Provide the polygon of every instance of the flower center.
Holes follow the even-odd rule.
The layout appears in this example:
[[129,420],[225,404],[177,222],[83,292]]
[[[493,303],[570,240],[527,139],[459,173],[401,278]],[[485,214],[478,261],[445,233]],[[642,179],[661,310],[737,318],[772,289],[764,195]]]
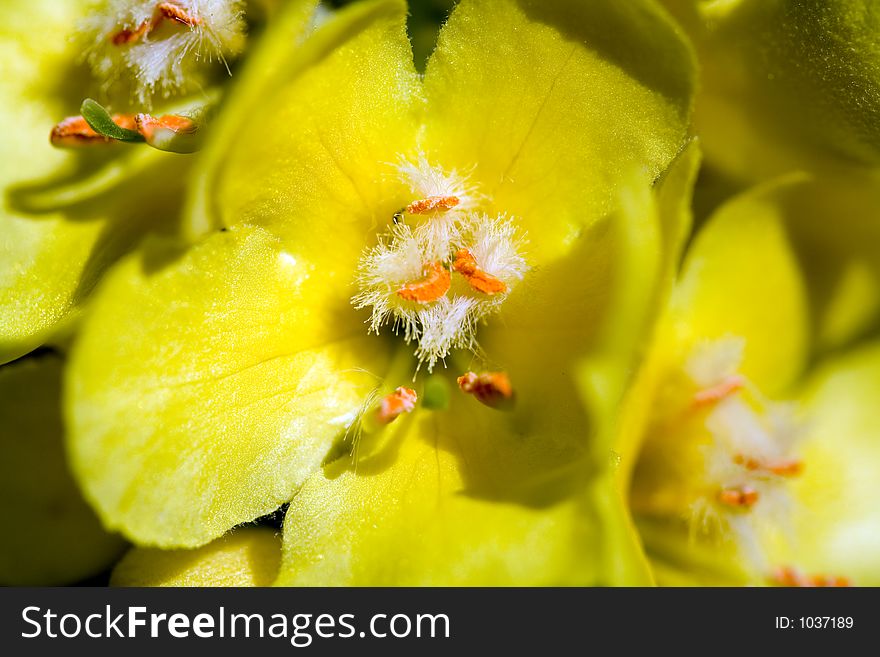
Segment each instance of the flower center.
[[752,383],[739,372],[744,346],[744,340],[729,338],[703,344],[694,351],[684,369],[695,390],[688,411],[701,421],[706,441],[703,446],[703,489],[691,506],[695,520],[704,524],[715,523],[731,533],[747,557],[760,564],[760,536],[764,528],[778,528],[785,525],[791,502],[788,480],[802,471],[803,463],[792,454],[802,433],[792,404],[767,401]]
[[504,215],[490,215],[481,209],[489,204],[467,177],[432,166],[423,155],[414,164],[403,159],[397,164],[398,175],[412,195],[412,200],[392,217],[376,245],[365,249],[359,265],[357,279],[358,292],[352,299],[355,308],[371,308],[370,331],[378,333],[387,323],[408,342],[416,342],[415,355],[431,371],[436,363],[456,348],[475,349],[477,324],[499,309],[513,288],[524,276],[528,266],[520,253],[522,242],[515,220]]
[[792,502],[790,481],[803,467],[795,452],[802,432],[793,404],[769,401],[741,371],[745,341],[738,338],[726,338],[700,343],[690,352],[682,367],[671,372],[653,404],[651,423],[632,479],[631,502],[635,511],[643,516],[686,516],[692,533],[704,532],[733,542],[740,555],[757,573],[767,574],[771,571],[764,559],[768,542],[786,534]]

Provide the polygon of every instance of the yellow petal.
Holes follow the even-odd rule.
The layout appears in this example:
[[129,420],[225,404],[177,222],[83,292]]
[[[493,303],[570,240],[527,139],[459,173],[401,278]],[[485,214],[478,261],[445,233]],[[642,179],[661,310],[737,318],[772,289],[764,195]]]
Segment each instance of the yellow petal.
[[141,256],[124,259],[99,289],[72,354],[68,380],[67,412],[73,469],[104,522],[142,544],[192,548],[216,538],[233,526],[268,513],[288,501],[301,482],[314,469],[384,372],[387,343],[367,335],[347,299],[325,290],[323,273],[284,249],[277,239],[259,228],[243,226],[212,237],[183,255],[154,245]]
[[262,528],[241,528],[200,548],[189,550],[163,550],[152,548],[132,548],[116,566],[111,576],[110,586],[129,587],[250,587],[271,585],[277,574],[280,557],[280,539],[273,530]]
[[740,586],[758,583],[744,566],[740,557],[735,550],[735,545],[730,542],[708,542],[691,533],[685,521],[677,518],[653,518],[639,517],[637,521],[638,531],[643,541],[652,572],[658,585],[679,587],[690,586]]
[[470,172],[496,211],[515,215],[532,240],[530,255],[536,264],[570,252],[579,235],[611,210],[634,166],[641,166],[649,181],[659,176],[686,142],[694,74],[690,50],[669,20],[650,3],[597,0],[588,3],[569,0],[518,2],[511,0],[465,0],[457,6],[440,35],[437,49],[428,64],[425,80],[428,108],[423,145],[429,156],[449,168]]
[[793,541],[774,555],[778,564],[794,566],[807,574],[848,577],[855,585],[880,586],[880,512],[876,503],[880,492],[880,418],[875,409],[880,394],[880,346],[875,342],[830,361],[821,368],[806,386],[801,401],[806,410],[807,430],[802,453],[805,466],[803,474],[794,482]]
[[[689,236],[692,223],[690,202],[700,162],[700,151],[696,142],[692,142],[671,166],[656,188],[657,209],[663,245],[654,298],[647,315],[654,322],[645,338],[651,343],[663,344],[668,338],[666,334],[665,315],[686,241]],[[627,391],[624,404],[619,413],[615,448],[621,459],[617,474],[623,491],[628,490],[630,473],[634,465],[653,406],[654,391],[669,365],[670,354],[663,348],[647,348]]]
[[[267,34],[267,42],[243,73],[241,84],[234,90],[206,158],[190,208],[190,228],[197,233],[200,227],[248,222],[262,226],[282,237],[298,258],[321,258],[329,252],[337,253],[341,268],[334,262],[321,263],[329,277],[338,274],[348,283],[367,233],[408,202],[400,192],[393,164],[401,153],[411,153],[415,143],[416,113],[421,107],[419,83],[405,30],[406,6],[401,0],[370,0],[339,11],[304,40],[300,35],[304,31],[302,3],[292,3],[289,15],[279,21],[279,32]],[[270,59],[273,63],[269,75],[264,68]]]
[[846,177],[827,174],[800,178],[778,186],[765,194],[769,202],[776,204],[779,212],[784,218],[809,288],[811,318],[817,349],[824,350],[844,348],[877,327],[880,320],[880,176],[875,172],[849,173]]
[[0,546],[0,582],[5,585],[38,586],[67,584],[95,575],[110,565],[124,547],[121,539],[104,531],[95,515],[82,498],[69,472],[63,447],[63,431],[60,408],[61,362],[57,357],[47,355],[5,366],[0,371],[0,518],[4,528],[4,536]]
[[809,318],[804,277],[786,222],[785,212],[777,202],[778,191],[788,183],[772,184],[737,197],[721,207],[697,235],[686,256],[681,277],[672,300],[672,327],[678,346],[663,346],[678,355],[682,365],[697,342],[733,336],[745,339],[746,344],[741,371],[769,395],[778,394],[794,382],[804,365],[809,349]]
[[[479,407],[478,403],[456,392],[449,412],[419,412],[384,450],[353,465],[348,458],[340,459],[312,477],[292,501],[285,522],[282,566],[278,585],[498,585],[633,584],[647,581],[609,480],[573,464],[565,471],[534,471],[527,482],[517,481],[515,474],[523,472],[525,463],[550,466],[573,452],[563,436],[540,434],[516,420],[499,418],[500,412]],[[578,493],[570,495],[573,481],[581,482]],[[547,409],[564,416],[565,408]],[[556,421],[564,426],[566,417],[556,417]]]

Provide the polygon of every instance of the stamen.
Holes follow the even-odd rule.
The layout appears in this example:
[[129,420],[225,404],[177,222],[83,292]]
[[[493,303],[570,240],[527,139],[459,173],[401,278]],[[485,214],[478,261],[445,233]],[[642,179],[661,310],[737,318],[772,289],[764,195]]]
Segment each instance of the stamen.
[[475,257],[466,249],[461,249],[456,253],[453,265],[453,269],[465,277],[472,288],[479,292],[489,295],[503,293],[507,291],[507,286],[499,279],[479,269]]
[[479,374],[470,371],[457,378],[458,385],[463,392],[473,395],[478,401],[492,408],[501,409],[510,407],[514,400],[514,392],[507,373],[501,372],[486,372]]
[[109,37],[112,44],[118,46],[125,45],[139,41],[151,31],[154,29],[154,20],[143,21],[140,26],[133,30],[127,29],[123,29]]
[[692,402],[692,408],[698,409],[715,404],[735,394],[744,388],[746,382],[744,377],[735,374],[727,377],[717,385],[701,390],[694,395]]
[[157,5],[157,10],[161,16],[175,21],[190,27],[194,27],[203,23],[200,17],[190,15],[184,8],[173,2],[162,2]]
[[734,462],[752,471],[762,471],[783,477],[798,476],[803,470],[803,461],[795,459],[786,459],[766,462],[740,454],[734,456]]
[[814,575],[803,574],[796,569],[791,567],[779,567],[771,574],[770,578],[771,582],[779,586],[796,587],[849,587],[853,585],[848,578],[840,576]]
[[158,118],[152,116],[148,114],[140,113],[135,116],[136,129],[150,144],[154,139],[158,130],[168,130],[176,134],[190,134],[195,133],[198,129],[197,124],[190,118],[178,115],[164,115]]
[[173,2],[162,2],[157,4],[152,19],[145,21],[134,30],[123,29],[111,36],[111,42],[117,46],[130,44],[139,41],[160,26],[165,18],[193,28],[203,23],[200,17],[189,14],[184,8]]
[[[102,135],[93,130],[82,116],[73,116],[66,118],[54,126],[50,134],[50,142],[53,146],[73,148],[96,144],[108,144],[115,141],[110,138]],[[114,114],[111,118],[119,127],[130,130],[136,130],[136,120],[134,116],[129,114]]]
[[420,199],[410,204],[405,210],[412,214],[420,214],[435,211],[439,212],[449,210],[455,207],[459,211],[469,211],[481,202],[483,198],[467,174],[461,174],[455,170],[445,170],[431,164],[423,152],[413,161],[401,156],[395,166],[398,179],[408,187],[413,198]]
[[424,214],[436,211],[446,211],[460,204],[460,200],[457,196],[451,195],[436,195],[412,202],[406,208],[406,212],[412,214]]
[[394,392],[387,395],[381,400],[379,407],[376,411],[376,418],[379,423],[385,425],[389,424],[404,413],[408,413],[413,411],[418,398],[416,392],[412,389],[404,387],[398,387]]
[[718,495],[718,501],[722,504],[732,507],[750,508],[758,502],[759,496],[758,491],[748,486],[729,488],[722,489]]
[[436,261],[425,266],[426,273],[424,277],[418,281],[406,284],[397,291],[397,295],[404,300],[422,303],[429,303],[437,300],[446,294],[451,284],[450,272],[440,262]]

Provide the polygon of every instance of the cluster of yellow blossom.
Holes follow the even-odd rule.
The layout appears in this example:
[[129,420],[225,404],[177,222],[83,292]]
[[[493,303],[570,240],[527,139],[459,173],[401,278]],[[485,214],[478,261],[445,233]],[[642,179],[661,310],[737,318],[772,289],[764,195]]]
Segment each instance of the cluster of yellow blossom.
[[0,24],[0,53],[9,66],[0,83],[0,116],[7,127],[0,218],[0,512],[9,537],[0,551],[0,583],[65,584],[96,576],[115,585],[880,585],[880,412],[880,91],[879,0],[461,0],[435,25],[436,2],[369,0],[323,5],[314,0],[34,0]]

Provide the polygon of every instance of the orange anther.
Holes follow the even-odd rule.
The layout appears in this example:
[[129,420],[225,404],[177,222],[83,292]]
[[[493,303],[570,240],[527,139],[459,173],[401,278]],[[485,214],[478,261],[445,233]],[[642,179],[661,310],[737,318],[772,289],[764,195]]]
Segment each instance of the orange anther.
[[848,578],[840,576],[814,575],[810,575],[808,577],[812,586],[819,587],[849,587],[853,585]]
[[112,43],[117,46],[132,43],[137,41],[150,32],[154,27],[154,21],[150,20],[144,22],[134,30],[124,29],[121,30],[110,37]]
[[469,277],[475,274],[478,270],[476,260],[472,254],[466,249],[460,249],[455,255],[455,259],[453,265],[453,269],[464,276]]
[[[50,134],[50,141],[54,146],[63,147],[79,147],[84,145],[112,143],[114,140],[99,134],[93,130],[82,116],[73,116],[66,118],[54,126]],[[126,114],[115,114],[111,118],[119,127],[131,130],[136,128],[135,116]]]
[[507,373],[501,372],[486,372],[479,374],[472,372],[467,372],[456,380],[462,392],[473,395],[478,401],[492,408],[501,408],[508,407],[514,402],[514,392]]
[[406,212],[412,214],[423,214],[435,211],[446,211],[456,206],[460,203],[460,199],[455,196],[450,196],[438,195],[415,201],[409,204],[406,208]]
[[730,488],[722,489],[718,495],[718,501],[726,506],[750,508],[759,500],[759,494],[755,489],[748,487],[739,487],[735,488]]
[[717,403],[731,396],[741,390],[745,384],[745,379],[739,375],[731,375],[719,384],[700,391],[695,394],[692,401],[692,407],[696,408],[700,408]]
[[451,283],[451,277],[449,271],[438,261],[425,266],[425,276],[418,281],[406,284],[396,292],[404,300],[422,303],[427,303],[435,301],[443,296],[449,290]]
[[382,399],[376,413],[378,423],[385,425],[389,424],[402,414],[410,412],[414,409],[418,398],[416,393],[413,389],[402,387],[398,387],[394,392],[387,395]]
[[734,462],[752,471],[762,471],[786,477],[799,475],[803,470],[803,462],[796,459],[783,460],[766,462],[739,454],[734,457]]
[[190,15],[184,8],[173,2],[162,2],[157,5],[157,10],[160,16],[158,20],[154,19],[155,24],[154,29],[163,16],[167,18],[191,27],[201,24],[202,20],[200,17]]
[[194,133],[198,128],[197,124],[189,118],[177,115],[167,115],[157,118],[150,115],[141,113],[135,116],[136,128],[139,133],[145,138],[148,143],[152,141],[156,131],[162,129],[170,130],[176,133]]
[[796,569],[789,567],[777,567],[770,576],[770,580],[775,584],[781,586],[795,587],[800,586],[804,586],[802,576]]
[[111,35],[110,40],[115,45],[124,45],[137,42],[160,26],[164,19],[168,19],[190,27],[194,27],[201,24],[202,18],[189,14],[185,9],[175,2],[161,2],[156,5],[153,17],[133,30],[123,29],[116,33]]
[[778,586],[795,587],[849,587],[853,585],[848,578],[839,576],[813,575],[803,574],[793,567],[783,566],[775,569],[770,577],[770,581]]
[[795,476],[801,474],[804,468],[803,461],[795,459],[784,460],[768,464],[767,469],[774,474],[781,476]]
[[452,266],[454,270],[466,278],[471,287],[479,292],[489,295],[506,292],[507,286],[499,279],[479,269],[475,257],[466,249],[460,249],[455,255],[455,259]]

